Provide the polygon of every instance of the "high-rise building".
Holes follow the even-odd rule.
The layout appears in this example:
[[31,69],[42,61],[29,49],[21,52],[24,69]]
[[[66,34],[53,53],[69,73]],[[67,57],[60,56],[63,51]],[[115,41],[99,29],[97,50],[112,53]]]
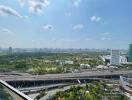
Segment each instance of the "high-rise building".
[[132,44],[129,44],[129,48],[128,55],[128,62],[132,62]]
[[120,54],[119,50],[111,50],[111,57],[110,64],[113,65],[120,65]]
[[9,51],[11,54],[12,50],[12,47],[9,47]]

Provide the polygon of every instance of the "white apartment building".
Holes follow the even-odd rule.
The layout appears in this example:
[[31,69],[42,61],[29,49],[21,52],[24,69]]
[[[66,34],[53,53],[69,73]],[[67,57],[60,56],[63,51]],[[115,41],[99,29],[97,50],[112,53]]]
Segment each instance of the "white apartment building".
[[[126,64],[127,62],[127,57],[125,56],[120,56],[119,59],[119,63],[122,64]],[[107,56],[102,56],[101,58],[105,63],[106,59],[111,61],[111,55],[105,55]]]
[[120,54],[119,50],[111,50],[111,55],[110,64],[113,65],[120,65]]
[[74,62],[69,60],[57,60],[55,61],[61,65],[66,64],[70,64],[70,65],[74,64]]
[[127,62],[127,58],[124,56],[120,56],[120,64],[126,64]]

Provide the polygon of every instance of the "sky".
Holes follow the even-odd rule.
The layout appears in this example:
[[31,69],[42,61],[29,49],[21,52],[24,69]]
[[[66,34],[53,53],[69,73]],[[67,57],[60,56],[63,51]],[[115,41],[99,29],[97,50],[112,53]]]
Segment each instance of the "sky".
[[0,0],[0,47],[5,48],[11,46],[14,48],[99,48],[99,49],[103,48],[124,49],[128,49],[128,44],[132,44],[132,0]]

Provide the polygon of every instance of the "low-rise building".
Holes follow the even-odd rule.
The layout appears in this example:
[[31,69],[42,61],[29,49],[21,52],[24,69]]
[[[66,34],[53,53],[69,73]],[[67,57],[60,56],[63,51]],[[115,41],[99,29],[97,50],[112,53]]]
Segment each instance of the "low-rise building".
[[91,68],[89,64],[86,64],[82,63],[81,65],[80,63],[80,68],[83,69]]
[[102,65],[99,65],[95,68],[100,69],[110,69],[106,66]]
[[74,62],[72,61],[67,61],[66,59],[65,64],[74,64]]
[[67,64],[71,65],[75,63],[74,62],[69,60],[57,60],[55,61],[61,65],[66,64]]
[[127,62],[127,57],[124,56],[120,56],[120,64],[126,64]]

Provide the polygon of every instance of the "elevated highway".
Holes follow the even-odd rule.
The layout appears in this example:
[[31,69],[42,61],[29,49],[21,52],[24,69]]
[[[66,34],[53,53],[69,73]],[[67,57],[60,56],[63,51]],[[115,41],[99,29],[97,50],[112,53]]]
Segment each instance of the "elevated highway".
[[108,71],[93,71],[89,72],[75,73],[70,73],[58,74],[54,74],[38,75],[22,74],[0,74],[0,80],[3,80],[10,84],[12,86],[16,88],[22,92],[27,94],[31,92],[34,92],[48,89],[52,88],[51,89],[61,86],[63,86],[73,84],[81,83],[90,82],[94,80],[110,80],[118,80],[120,76],[120,75],[132,77],[132,70],[126,70],[124,71],[112,71],[114,72]]
[[118,80],[120,76],[120,75],[127,76],[132,76],[132,70],[128,70],[124,71],[116,71],[112,72],[108,71],[93,71],[89,72],[75,73],[70,73],[58,74],[54,74],[38,75],[23,74],[21,75],[9,75],[11,74],[5,75],[0,75],[0,79],[5,81],[11,85],[16,88],[20,88],[33,87],[49,85],[55,84],[59,84],[63,83],[70,84],[68,83],[75,84],[81,82],[81,83],[90,82],[94,80]]
[[125,75],[130,76],[132,75],[132,70],[127,70],[123,71],[112,71],[114,72],[106,71],[93,71],[89,72],[75,73],[70,73],[58,74],[54,74],[38,75],[0,75],[0,79],[6,81],[18,81],[22,80],[20,81],[24,80],[22,81],[38,80],[54,80],[58,79],[56,80],[61,79],[59,80],[64,79],[74,79],[89,78],[105,78],[115,76]]

